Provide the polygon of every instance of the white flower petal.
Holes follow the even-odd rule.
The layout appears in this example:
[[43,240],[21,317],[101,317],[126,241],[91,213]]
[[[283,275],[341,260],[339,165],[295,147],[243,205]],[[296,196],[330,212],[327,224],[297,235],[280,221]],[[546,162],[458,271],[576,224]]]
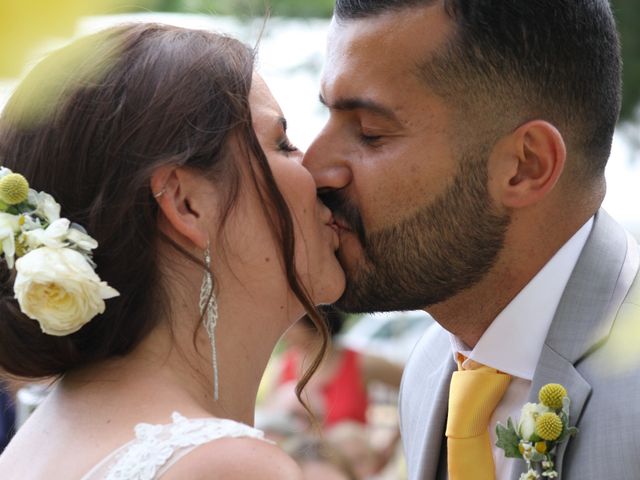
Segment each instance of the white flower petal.
[[60,218],[61,206],[57,203],[53,197],[45,192],[38,192],[36,195],[36,214],[40,216],[45,218],[49,223],[53,223]]
[[35,218],[30,215],[22,215],[23,221],[24,222],[21,228],[24,231],[28,231],[42,228],[42,225],[39,218],[35,217]]
[[58,219],[48,226],[47,229],[38,228],[31,230],[25,231],[24,235],[30,250],[43,246],[54,248],[61,248],[65,247],[65,242],[67,233],[70,223],[68,219]]
[[14,265],[15,251],[15,238],[12,234],[3,238],[1,242],[2,244],[3,254],[7,263],[8,268],[12,269]]
[[4,228],[9,229],[16,233],[20,230],[19,220],[18,216],[3,212],[0,212],[0,228]]
[[2,212],[0,215],[0,242],[2,245],[2,252],[9,268],[13,268],[15,252],[15,237],[20,229],[19,221],[17,216]]
[[62,218],[52,222],[46,229],[45,233],[48,238],[53,239],[63,240],[65,238],[70,225],[70,221],[66,218]]
[[44,246],[52,248],[64,248],[64,243],[62,240],[48,236],[46,231],[42,229],[35,229],[24,233],[24,237],[26,241],[29,250],[33,250]]
[[5,167],[0,167],[0,179],[9,174],[13,173],[11,170]]
[[71,241],[77,245],[84,250],[90,251],[98,247],[98,242],[90,236],[85,233],[78,230],[74,228],[69,228],[67,235],[67,239]]

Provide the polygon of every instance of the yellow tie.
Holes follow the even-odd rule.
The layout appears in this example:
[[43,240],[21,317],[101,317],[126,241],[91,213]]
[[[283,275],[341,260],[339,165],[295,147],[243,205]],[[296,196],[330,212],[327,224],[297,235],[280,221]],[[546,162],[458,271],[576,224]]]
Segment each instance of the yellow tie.
[[446,430],[448,454],[449,480],[495,480],[495,469],[488,427],[491,416],[507,389],[511,377],[494,369],[476,363],[473,370],[462,370],[462,357],[459,361],[459,371],[453,373],[450,386],[449,407]]

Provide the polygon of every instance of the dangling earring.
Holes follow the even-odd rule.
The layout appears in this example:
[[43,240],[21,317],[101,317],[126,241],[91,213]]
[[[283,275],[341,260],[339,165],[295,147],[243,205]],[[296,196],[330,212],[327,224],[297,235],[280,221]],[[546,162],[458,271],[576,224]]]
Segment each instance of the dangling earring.
[[210,246],[208,242],[204,255],[204,259],[206,268],[200,291],[200,299],[199,301],[200,313],[203,318],[203,324],[209,338],[212,350],[212,364],[214,379],[214,400],[218,401],[218,370],[216,349],[215,336],[215,331],[218,315],[218,307],[215,295],[213,291],[213,282],[211,270]]

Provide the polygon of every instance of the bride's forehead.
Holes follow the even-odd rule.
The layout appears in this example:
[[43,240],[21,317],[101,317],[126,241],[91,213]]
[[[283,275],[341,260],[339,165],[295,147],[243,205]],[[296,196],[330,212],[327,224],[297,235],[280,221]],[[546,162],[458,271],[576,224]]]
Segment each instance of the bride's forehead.
[[267,117],[273,117],[278,118],[283,116],[281,109],[266,83],[259,74],[254,72],[249,98],[250,108],[255,119]]

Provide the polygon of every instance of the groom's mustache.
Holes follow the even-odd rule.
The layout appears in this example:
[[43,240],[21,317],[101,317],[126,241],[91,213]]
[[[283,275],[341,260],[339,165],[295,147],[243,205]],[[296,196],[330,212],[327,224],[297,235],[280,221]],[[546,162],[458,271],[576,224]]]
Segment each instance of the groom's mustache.
[[359,210],[355,205],[345,194],[342,190],[325,190],[317,193],[321,200],[332,212],[336,222],[340,227],[348,229],[356,233],[363,247],[366,247],[366,233],[363,220]]

